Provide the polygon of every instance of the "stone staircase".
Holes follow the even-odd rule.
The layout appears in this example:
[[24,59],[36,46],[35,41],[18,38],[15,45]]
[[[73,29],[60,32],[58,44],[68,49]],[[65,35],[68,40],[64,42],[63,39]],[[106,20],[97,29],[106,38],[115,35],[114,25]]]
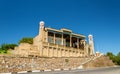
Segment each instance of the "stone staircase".
[[87,61],[83,63],[82,62],[82,66],[84,69],[89,68],[95,68],[104,67],[108,67],[115,66],[115,64],[111,61],[113,60],[110,60],[108,56],[101,55],[99,56],[94,57]]

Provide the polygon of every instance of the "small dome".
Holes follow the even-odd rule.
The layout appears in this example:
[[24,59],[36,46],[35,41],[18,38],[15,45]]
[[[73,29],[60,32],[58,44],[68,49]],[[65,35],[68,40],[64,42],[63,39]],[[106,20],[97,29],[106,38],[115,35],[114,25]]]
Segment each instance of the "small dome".
[[97,51],[96,53],[101,53]]
[[40,23],[40,25],[43,24],[44,26],[44,21],[40,21],[39,25]]
[[90,34],[87,36],[92,37],[92,35]]

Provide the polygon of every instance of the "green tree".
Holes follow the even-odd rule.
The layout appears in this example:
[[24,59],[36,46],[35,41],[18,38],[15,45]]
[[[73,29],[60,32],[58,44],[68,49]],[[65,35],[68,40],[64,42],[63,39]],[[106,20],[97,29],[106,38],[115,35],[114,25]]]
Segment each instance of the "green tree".
[[110,59],[112,59],[116,56],[111,52],[107,52],[107,57],[108,55]]
[[119,66],[120,64],[120,52],[119,52],[116,57],[118,59],[116,61]]
[[116,64],[117,64],[116,60],[117,60],[116,56],[111,52],[107,52],[107,56]]
[[117,55],[117,56],[112,53],[113,52],[109,52],[108,51],[107,56],[109,56],[109,57],[116,65],[120,65],[120,51]]
[[33,38],[29,38],[26,37],[22,38],[20,41],[19,39],[19,44],[22,43],[26,43],[33,44]]
[[14,49],[14,47],[18,45],[14,44],[2,44],[0,47],[0,53],[8,54],[7,53],[8,49]]
[[2,53],[2,50],[0,46],[0,53]]
[[116,55],[119,57],[120,57],[120,52]]
[[13,48],[18,45],[15,44],[2,44],[1,47],[2,50],[15,49]]

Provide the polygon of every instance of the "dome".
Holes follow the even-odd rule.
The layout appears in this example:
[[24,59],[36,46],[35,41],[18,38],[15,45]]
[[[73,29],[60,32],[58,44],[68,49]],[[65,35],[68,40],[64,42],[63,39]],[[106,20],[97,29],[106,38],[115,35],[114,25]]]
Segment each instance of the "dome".
[[43,24],[44,26],[44,21],[40,21],[39,25],[40,23],[40,25]]
[[92,35],[90,34],[87,36],[92,37]]

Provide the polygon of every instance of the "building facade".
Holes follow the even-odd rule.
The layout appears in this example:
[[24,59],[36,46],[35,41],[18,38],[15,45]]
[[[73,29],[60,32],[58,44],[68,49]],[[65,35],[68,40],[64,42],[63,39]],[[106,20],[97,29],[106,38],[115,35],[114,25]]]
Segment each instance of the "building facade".
[[23,43],[22,42],[19,46],[15,47],[15,49],[14,54],[24,56],[32,56],[49,57],[83,57],[87,56],[94,55],[94,47],[93,36],[91,35],[88,36],[89,40],[89,41],[87,44],[86,37],[86,36],[80,34],[76,34],[72,32],[72,30],[67,29],[63,28],[59,30],[51,28],[45,27],[45,24],[42,20],[39,24],[40,26],[39,30],[39,34],[33,39],[33,44]]

